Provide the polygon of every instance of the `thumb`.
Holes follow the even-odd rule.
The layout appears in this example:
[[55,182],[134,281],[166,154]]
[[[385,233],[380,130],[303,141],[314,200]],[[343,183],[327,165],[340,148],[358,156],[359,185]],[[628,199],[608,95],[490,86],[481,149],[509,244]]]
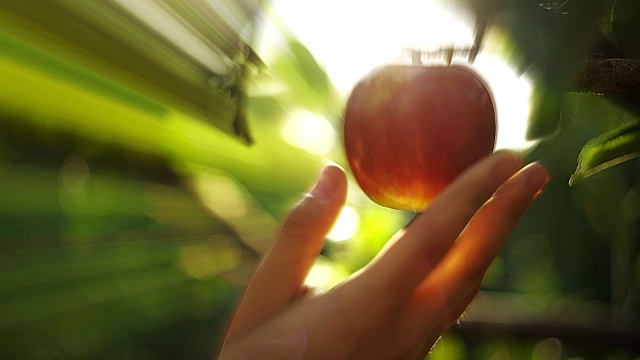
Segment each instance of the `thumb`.
[[347,187],[346,176],[340,167],[333,165],[325,167],[313,189],[289,213],[283,223],[279,234],[257,270],[246,291],[228,334],[229,338],[235,334],[246,331],[269,317],[287,307],[297,296],[310,269],[323,246],[325,237],[335,222],[346,200]]

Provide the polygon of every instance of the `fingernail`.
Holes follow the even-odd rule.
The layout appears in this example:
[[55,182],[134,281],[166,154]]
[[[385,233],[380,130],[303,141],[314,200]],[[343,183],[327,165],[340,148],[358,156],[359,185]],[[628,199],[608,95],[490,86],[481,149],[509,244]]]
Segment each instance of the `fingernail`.
[[335,192],[336,188],[336,172],[341,171],[340,168],[334,165],[330,165],[325,167],[322,171],[318,180],[315,185],[311,190],[308,195],[313,197],[321,201],[326,201],[330,199]]
[[549,176],[547,171],[541,164],[537,163],[533,163],[528,166],[529,173],[526,181],[527,187],[533,191],[539,191],[549,180]]

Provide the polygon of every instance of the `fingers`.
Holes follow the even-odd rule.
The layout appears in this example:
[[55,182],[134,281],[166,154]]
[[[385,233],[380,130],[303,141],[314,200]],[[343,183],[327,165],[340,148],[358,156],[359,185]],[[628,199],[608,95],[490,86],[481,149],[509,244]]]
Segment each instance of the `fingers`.
[[436,199],[427,210],[411,223],[398,237],[385,253],[372,265],[370,274],[378,279],[379,283],[393,284],[395,297],[401,299],[403,294],[409,296],[441,259],[479,208],[487,201],[500,185],[521,168],[520,159],[515,155],[507,152],[495,154],[482,160],[461,176]]
[[346,200],[347,185],[345,173],[340,167],[331,165],[325,168],[315,186],[305,198],[293,208],[284,221],[279,235],[261,263],[248,287],[229,331],[228,336],[244,331],[291,304],[292,300],[297,296],[310,269],[323,246],[325,237],[334,223]]
[[[505,242],[533,200],[548,180],[548,175],[545,169],[539,164],[535,163],[526,167],[502,186],[474,217],[456,244],[452,252],[451,257],[457,256],[464,263],[466,267],[474,270],[487,268],[502,248]],[[452,277],[449,281],[458,281],[459,279]],[[475,270],[471,274],[476,274]]]
[[548,174],[540,164],[531,164],[503,184],[493,196],[477,213],[448,253],[414,293],[414,300],[421,306],[424,318],[429,318],[434,309],[456,308],[456,313],[447,315],[447,321],[457,318],[475,296],[485,272],[506,241],[534,198],[548,181]]

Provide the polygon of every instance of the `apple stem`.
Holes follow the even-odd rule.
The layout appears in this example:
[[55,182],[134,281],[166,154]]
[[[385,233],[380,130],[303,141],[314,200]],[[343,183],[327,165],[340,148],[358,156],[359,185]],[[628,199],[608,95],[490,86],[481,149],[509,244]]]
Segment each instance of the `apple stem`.
[[444,59],[447,65],[451,65],[454,56],[463,56],[467,55],[469,59],[474,58],[478,51],[473,47],[461,48],[448,47],[432,50],[423,50],[411,48],[404,48],[404,56],[410,57],[412,65],[423,65],[423,58],[430,59]]
[[484,37],[486,30],[488,20],[486,15],[481,17],[479,17],[476,22],[474,41],[473,45],[469,52],[468,63],[473,64],[480,50]]
[[455,50],[454,48],[448,48],[450,49],[446,49],[446,53],[445,53],[447,65],[451,65],[453,58],[453,57]]
[[411,49],[411,61],[412,65],[422,65],[422,52],[419,50],[415,49]]
[[413,216],[404,227],[405,228],[409,227],[422,213],[423,212],[415,212],[413,215]]

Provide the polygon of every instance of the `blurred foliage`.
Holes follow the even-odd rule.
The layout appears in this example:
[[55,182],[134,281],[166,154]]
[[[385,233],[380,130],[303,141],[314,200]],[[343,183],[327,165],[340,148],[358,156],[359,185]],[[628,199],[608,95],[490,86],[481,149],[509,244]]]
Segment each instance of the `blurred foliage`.
[[[327,159],[345,165],[339,139],[342,101],[325,72],[307,48],[278,24],[278,48],[270,58],[262,58],[253,43],[255,17],[265,14],[254,1],[28,1],[0,1],[0,359],[208,359],[216,352],[235,301],[263,251],[267,249],[284,213],[307,190]],[[584,358],[633,359],[640,355],[640,261],[638,239],[640,215],[639,159],[632,159],[581,178],[568,187],[580,153],[595,149],[584,166],[603,164],[620,156],[618,143],[590,141],[637,120],[633,111],[608,96],[566,92],[567,76],[583,54],[582,37],[598,37],[584,24],[602,18],[600,10],[612,4],[583,1],[556,2],[543,9],[520,0],[500,14],[514,29],[507,50],[533,74],[540,72],[535,110],[555,114],[544,127],[552,133],[523,153],[527,161],[543,161],[553,179],[527,214],[503,252],[486,275],[481,294],[468,310],[465,321],[442,337],[431,359],[549,359]],[[362,267],[384,246],[385,241],[414,215],[377,207],[351,182],[347,206],[356,212],[347,242],[329,241],[308,280],[320,286],[331,286]],[[609,29],[629,57],[637,49],[633,21],[636,2],[617,0],[611,20],[597,29]],[[170,24],[198,39],[196,48],[185,48],[140,15],[131,4],[149,6]],[[247,134],[237,133],[237,121],[244,121],[255,144],[246,146]],[[581,16],[560,16],[567,5]],[[329,142],[310,149],[320,136]],[[615,154],[603,159],[600,147]],[[201,51],[212,56],[206,61],[196,55]]]
[[[260,254],[269,245],[281,216],[309,186],[325,160],[286,142],[279,131],[294,109],[309,107],[301,101],[315,102],[315,110],[328,115],[340,106],[325,75],[323,93],[310,90],[306,71],[310,57],[301,45],[290,39],[291,53],[285,50],[274,63],[289,64],[263,70],[245,62],[256,61],[237,40],[245,40],[233,26],[245,26],[259,8],[254,2],[218,2],[213,8],[204,1],[144,3],[159,7],[168,18],[189,21],[191,34],[206,39],[198,50],[219,55],[219,61],[203,64],[192,56],[193,49],[180,48],[151,25],[144,27],[134,11],[118,1],[1,2],[0,43],[0,235],[0,294],[0,358],[38,359],[61,358],[203,359],[214,355],[239,289],[245,284]],[[231,135],[238,95],[243,97],[243,112],[251,123],[256,145],[247,146]],[[306,94],[298,102],[290,93]],[[252,79],[232,79],[250,75]]]
[[[209,31],[218,34],[218,41],[211,37],[211,47],[201,50],[212,54],[209,63],[204,64],[202,60],[190,56],[189,49],[178,49],[155,31],[146,29],[133,14],[128,14],[121,2],[33,1],[3,1],[2,6],[3,57],[27,65],[34,65],[41,71],[47,71],[58,79],[71,84],[82,85],[87,90],[131,103],[135,102],[145,110],[163,111],[163,107],[156,103],[151,106],[153,100],[195,114],[206,117],[216,124],[221,125],[229,122],[233,111],[233,103],[215,83],[217,78],[234,77],[237,70],[223,63],[238,56],[240,43],[230,45],[221,33],[227,26],[218,19],[210,19]],[[204,36],[207,30],[201,29]]]
[[526,214],[503,251],[485,275],[481,293],[468,309],[461,322],[444,335],[428,359],[636,359],[640,354],[640,246],[638,239],[640,227],[640,180],[640,163],[637,158],[609,168],[569,186],[574,164],[585,142],[601,133],[615,129],[627,123],[629,114],[615,103],[596,95],[572,93],[565,95],[561,112],[564,124],[553,138],[541,142],[524,152],[526,161],[541,161],[551,173],[551,181]]
[[551,173],[551,181],[526,214],[500,256],[494,262],[484,278],[482,291],[466,312],[462,322],[443,337],[443,347],[434,351],[431,358],[498,359],[635,359],[640,355],[640,246],[639,240],[640,220],[640,179],[640,163],[637,158],[608,168],[590,177],[578,180],[570,188],[569,181],[573,173],[573,167],[584,143],[601,133],[615,130],[628,123],[630,114],[617,104],[598,95],[569,93],[564,96],[562,109],[563,125],[555,136],[539,143],[524,152],[526,162],[541,161]]

